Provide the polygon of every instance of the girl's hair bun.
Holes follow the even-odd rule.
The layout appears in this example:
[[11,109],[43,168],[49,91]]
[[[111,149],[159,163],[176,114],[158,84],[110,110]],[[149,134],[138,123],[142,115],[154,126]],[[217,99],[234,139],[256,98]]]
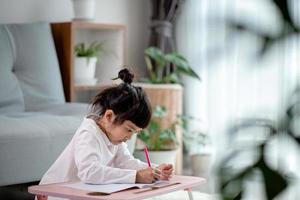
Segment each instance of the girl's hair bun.
[[118,79],[119,77],[122,81],[123,80],[124,83],[131,84],[133,80],[134,76],[134,74],[132,74],[127,68],[123,68],[125,69],[120,70],[118,74]]

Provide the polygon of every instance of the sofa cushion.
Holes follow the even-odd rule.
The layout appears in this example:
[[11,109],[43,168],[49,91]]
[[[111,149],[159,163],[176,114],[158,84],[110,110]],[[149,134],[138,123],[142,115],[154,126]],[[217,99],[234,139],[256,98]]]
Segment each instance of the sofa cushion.
[[82,117],[77,116],[57,116],[40,113],[25,112],[18,114],[12,114],[5,116],[0,114],[0,126],[1,130],[0,135],[0,186],[35,181],[40,180],[43,175],[69,142],[82,121]]
[[32,111],[39,112],[41,112],[53,115],[70,116],[79,116],[83,118],[84,116],[88,114],[88,111],[89,105],[85,103],[65,103],[61,104],[54,104],[40,105],[33,108]]
[[[38,106],[34,108],[34,111],[41,112],[53,115],[67,116],[65,115],[79,116],[83,118],[84,116],[88,114],[89,108],[88,104],[82,103],[66,103],[64,104],[50,104],[43,106],[40,107]],[[136,135],[135,133],[132,137],[132,139],[128,141],[128,145],[127,146],[130,152],[132,154],[135,148]]]
[[14,56],[15,56],[14,51],[13,44],[10,38],[10,35],[7,29],[4,25],[0,25],[0,113],[15,112],[19,112],[24,111],[24,102],[20,86],[18,80],[13,72]]
[[25,106],[25,110],[29,111],[36,106],[41,104],[56,103],[61,103],[65,102],[59,66],[54,44],[49,23],[39,22],[40,23],[18,24],[5,25],[12,36],[16,54],[14,66],[14,71],[20,83],[24,98]]

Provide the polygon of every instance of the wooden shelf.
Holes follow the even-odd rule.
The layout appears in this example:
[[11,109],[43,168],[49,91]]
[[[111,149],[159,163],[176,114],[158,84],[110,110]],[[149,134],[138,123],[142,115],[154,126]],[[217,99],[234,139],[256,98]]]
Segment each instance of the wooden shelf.
[[[102,89],[104,85],[112,79],[125,64],[127,55],[126,52],[126,26],[119,24],[104,24],[91,22],[71,21],[72,22],[53,23],[51,24],[52,32],[58,57],[62,78],[66,100],[69,102],[76,102],[79,94],[83,91],[90,91]],[[96,68],[96,77],[100,84],[93,86],[76,86],[74,78],[74,46],[80,42],[89,43],[94,41],[104,41],[107,49],[111,54],[103,56],[101,61]]]
[[116,30],[125,29],[126,27],[124,25],[120,24],[102,24],[90,22],[74,21],[72,21],[72,27],[76,29],[94,29],[98,30],[100,29],[105,30],[103,29],[110,30]]

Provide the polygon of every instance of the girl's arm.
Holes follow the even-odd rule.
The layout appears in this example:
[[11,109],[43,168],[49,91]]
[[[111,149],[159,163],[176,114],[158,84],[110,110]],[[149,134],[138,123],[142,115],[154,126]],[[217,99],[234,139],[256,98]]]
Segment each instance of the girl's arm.
[[[124,169],[128,169],[139,170],[144,169],[148,167],[148,164],[139,160],[140,159],[135,159],[130,153],[127,147],[127,145],[126,143],[122,143],[121,145],[120,143],[118,150],[115,160],[114,164],[118,167]],[[158,165],[151,163],[152,168],[153,167],[155,167]]]
[[99,142],[94,134],[86,131],[85,131],[77,135],[75,142],[74,153],[75,163],[77,167],[78,171],[78,176],[83,182],[87,183],[96,184],[119,183],[135,183],[136,179],[136,170],[130,169],[121,169],[109,167],[101,164],[103,159],[103,153],[106,152],[101,152],[101,148],[99,146]]

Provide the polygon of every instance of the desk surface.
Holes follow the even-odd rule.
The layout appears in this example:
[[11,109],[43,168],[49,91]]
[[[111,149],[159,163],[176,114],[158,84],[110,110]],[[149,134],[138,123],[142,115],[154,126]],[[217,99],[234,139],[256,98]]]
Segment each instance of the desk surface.
[[38,195],[52,196],[71,199],[74,200],[96,200],[94,199],[101,200],[134,200],[143,199],[160,195],[169,193],[175,191],[192,188],[192,187],[200,185],[205,183],[206,181],[204,178],[187,176],[181,176],[175,175],[170,181],[171,183],[175,183],[179,182],[180,184],[173,185],[166,187],[140,193],[135,193],[145,189],[130,189],[118,192],[108,195],[101,196],[97,196],[89,195],[90,191],[85,191],[67,187],[61,185],[67,183],[62,183],[32,186],[29,187],[28,190],[30,193]]

